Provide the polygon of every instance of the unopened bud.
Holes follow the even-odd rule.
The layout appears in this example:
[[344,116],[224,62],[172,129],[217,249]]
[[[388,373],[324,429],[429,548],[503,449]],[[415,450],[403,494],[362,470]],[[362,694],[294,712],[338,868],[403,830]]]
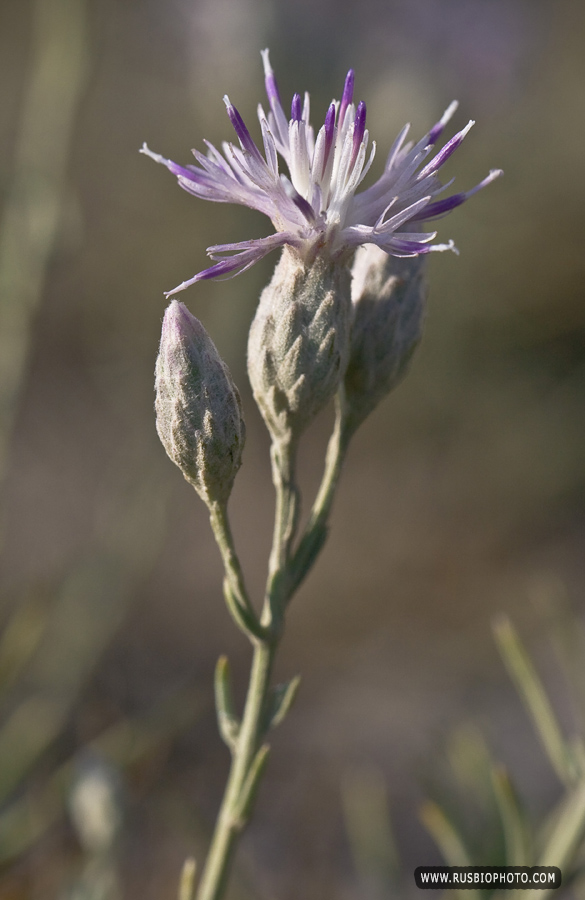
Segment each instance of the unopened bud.
[[425,276],[425,257],[401,258],[389,256],[373,244],[358,249],[352,272],[352,298],[353,318],[349,362],[345,376],[346,424],[351,432],[362,422],[377,405],[405,376],[411,357],[421,337],[426,295]]
[[351,314],[349,273],[345,266],[319,256],[312,265],[306,266],[292,250],[285,248],[269,285],[264,289],[250,330],[248,346],[248,371],[255,398],[269,430],[275,439],[299,435],[314,417],[335,394],[346,368],[349,348],[349,323]]
[[167,453],[208,506],[216,503],[225,504],[230,494],[235,476],[240,466],[245,437],[245,430],[239,394],[228,369],[203,326],[181,302],[173,301],[165,312],[159,353],[156,366],[156,399],[157,431]]

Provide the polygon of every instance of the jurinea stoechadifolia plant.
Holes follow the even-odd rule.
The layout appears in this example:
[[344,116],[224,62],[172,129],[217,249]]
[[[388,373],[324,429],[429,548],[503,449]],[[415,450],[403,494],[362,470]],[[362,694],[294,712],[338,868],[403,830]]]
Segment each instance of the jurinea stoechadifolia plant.
[[[242,204],[269,216],[276,231],[267,237],[207,248],[213,264],[166,294],[171,296],[204,279],[240,274],[274,249],[282,251],[272,279],[263,292],[248,337],[248,370],[254,396],[271,436],[272,473],[276,491],[275,527],[263,605],[259,611],[248,595],[229,526],[227,503],[241,461],[245,432],[239,395],[227,368],[201,323],[180,303],[173,299],[165,314],[156,377],[157,428],[165,449],[206,504],[225,568],[224,594],[231,613],[254,647],[247,700],[240,718],[232,703],[228,661],[222,657],[216,669],[216,701],[220,731],[232,754],[231,769],[209,852],[197,890],[197,900],[217,900],[223,895],[237,838],[248,821],[269,750],[266,734],[285,717],[297,690],[298,678],[280,687],[271,685],[271,670],[283,627],[287,603],[312,565],[326,537],[328,519],[341,466],[351,435],[378,403],[402,378],[421,335],[425,296],[424,259],[432,251],[456,250],[452,242],[435,243],[437,232],[424,230],[425,224],[445,215],[502,174],[495,169],[472,189],[447,196],[437,173],[472,128],[472,121],[437,151],[436,145],[458,105],[454,102],[419,143],[406,142],[407,125],[390,150],[382,175],[368,189],[356,192],[373,163],[375,143],[370,150],[364,102],[353,103],[354,72],[348,72],[341,101],[332,101],[316,137],[310,123],[310,96],[293,95],[290,118],[285,114],[267,50],[262,53],[269,110],[258,109],[264,155],[228,97],[223,98],[239,143],[223,143],[223,154],[207,142],[207,155],[194,150],[196,164],[181,166],[144,147],[142,151],[175,174],[181,187],[201,199]],[[336,421],[327,452],[323,479],[303,534],[298,534],[299,494],[294,469],[298,441],[310,421],[334,398]]]

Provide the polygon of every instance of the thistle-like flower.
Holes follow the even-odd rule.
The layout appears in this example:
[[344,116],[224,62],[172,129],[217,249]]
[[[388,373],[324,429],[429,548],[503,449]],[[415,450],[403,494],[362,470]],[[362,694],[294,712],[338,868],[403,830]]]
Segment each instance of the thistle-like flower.
[[[277,233],[261,238],[209,247],[207,253],[215,263],[166,294],[170,296],[198,281],[219,276],[233,276],[249,268],[271,251],[288,244],[308,267],[320,252],[343,264],[361,244],[374,244],[392,256],[407,257],[454,248],[453,242],[433,244],[437,231],[424,232],[424,223],[442,217],[499,176],[502,170],[494,170],[471,190],[439,198],[451,183],[442,184],[437,173],[469,132],[472,121],[434,154],[435,145],[458,105],[454,101],[433,128],[417,143],[405,142],[409,126],[404,127],[391,148],[382,176],[370,187],[356,194],[373,161],[375,142],[368,153],[369,133],[366,127],[366,107],[364,102],[353,105],[354,72],[348,71],[341,101],[332,101],[316,137],[310,124],[310,96],[293,95],[290,120],[285,114],[267,49],[262,52],[269,112],[258,109],[264,149],[263,156],[229,97],[223,98],[240,146],[223,142],[223,155],[207,141],[208,155],[192,150],[198,165],[180,166],[145,147],[141,150],[175,174],[181,187],[201,199],[242,204],[268,215]],[[288,169],[288,175],[279,171],[279,154]]]

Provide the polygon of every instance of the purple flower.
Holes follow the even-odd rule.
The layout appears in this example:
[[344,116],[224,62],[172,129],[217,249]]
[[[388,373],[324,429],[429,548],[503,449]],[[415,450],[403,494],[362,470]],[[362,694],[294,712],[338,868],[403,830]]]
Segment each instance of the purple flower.
[[[141,151],[167,167],[185,190],[202,199],[242,204],[269,216],[277,232],[264,238],[209,247],[206,252],[216,263],[167,293],[168,297],[198,281],[223,275],[231,277],[247,269],[271,251],[285,245],[293,246],[306,265],[321,251],[343,262],[362,244],[374,244],[393,256],[409,257],[434,251],[455,250],[453,243],[433,244],[437,231],[425,232],[423,223],[442,217],[503,173],[495,169],[471,190],[439,198],[452,181],[442,185],[437,172],[461,143],[473,124],[472,120],[435,154],[435,145],[458,105],[453,101],[437,124],[417,143],[404,143],[409,127],[405,126],[392,146],[382,175],[370,188],[355,194],[374,160],[375,142],[368,153],[369,133],[366,127],[366,105],[353,103],[354,71],[347,74],[341,101],[332,101],[316,138],[309,120],[309,94],[293,96],[290,120],[285,115],[267,50],[262,52],[269,109],[268,116],[260,104],[258,111],[264,150],[262,155],[238,112],[227,96],[223,99],[240,145],[223,142],[223,154],[207,141],[208,155],[192,150],[198,165],[181,166],[143,147]],[[286,164],[289,175],[279,172],[279,154]]]

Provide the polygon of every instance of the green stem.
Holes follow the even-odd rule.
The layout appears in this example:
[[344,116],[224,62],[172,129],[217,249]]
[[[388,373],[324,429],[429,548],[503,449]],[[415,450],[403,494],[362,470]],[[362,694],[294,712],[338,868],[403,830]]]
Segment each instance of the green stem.
[[[271,456],[276,495],[275,525],[269,567],[267,590],[261,625],[257,619],[247,595],[239,562],[235,551],[225,508],[217,507],[211,510],[211,522],[224,562],[227,583],[226,598],[236,621],[253,642],[254,652],[248,690],[242,722],[232,752],[232,764],[214,833],[197,894],[197,900],[219,900],[223,895],[238,837],[249,818],[267,751],[261,746],[266,727],[266,710],[270,687],[270,676],[282,625],[284,577],[296,524],[298,494],[294,480],[294,448],[289,441],[273,445]],[[249,629],[246,623],[251,614],[257,629]]]
[[270,683],[270,676],[277,644],[259,640],[255,645],[249,686],[241,728],[233,755],[231,768],[214,834],[197,894],[197,900],[220,900],[224,892],[231,862],[238,837],[248,820],[258,784],[258,778],[253,785],[250,796],[245,797],[250,772],[259,753],[264,732],[264,714]]
[[271,449],[272,475],[276,493],[276,503],[275,522],[272,547],[269,562],[269,570],[262,624],[271,627],[273,635],[279,635],[282,629],[284,610],[291,593],[288,581],[288,569],[292,542],[296,533],[299,505],[299,494],[295,478],[296,450],[296,442],[286,439],[279,442],[273,442]]
[[225,570],[224,593],[227,605],[236,623],[245,634],[261,639],[266,638],[266,631],[260,624],[257,616],[248,596],[240,563],[235,549],[226,507],[215,503],[210,509],[210,520],[213,532],[221,554]]
[[282,631],[285,607],[292,594],[312,564],[325,539],[327,522],[350,434],[344,423],[343,397],[339,394],[335,427],[328,447],[324,477],[305,532],[296,552],[291,554],[298,520],[299,494],[295,479],[296,442],[289,440],[275,441],[271,449],[272,471],[276,494],[275,522],[264,608],[259,622],[247,596],[240,567],[234,548],[225,507],[211,509],[211,523],[221,551],[226,571],[226,599],[237,623],[249,636],[254,646],[252,667],[242,722],[233,745],[231,768],[210,848],[197,894],[197,900],[222,900],[238,837],[249,818],[269,748],[262,743],[267,726],[266,713],[270,691],[270,677],[275,654]]
[[328,521],[343,463],[352,433],[346,426],[344,411],[344,398],[341,390],[336,400],[336,415],[334,428],[327,449],[324,474],[304,533],[290,563],[289,598],[296,591],[313,564],[325,541],[328,531]]

